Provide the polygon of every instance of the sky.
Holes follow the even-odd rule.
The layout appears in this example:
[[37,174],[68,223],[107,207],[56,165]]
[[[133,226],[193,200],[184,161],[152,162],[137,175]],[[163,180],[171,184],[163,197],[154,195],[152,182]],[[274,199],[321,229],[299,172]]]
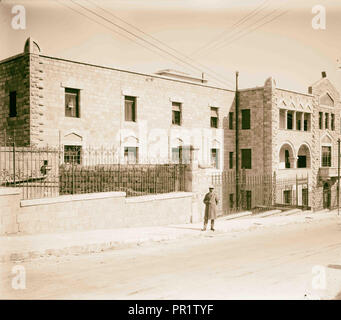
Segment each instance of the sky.
[[[201,78],[202,71],[209,84],[234,90],[235,80],[235,72],[239,70],[239,88],[262,86],[267,78],[271,76],[275,79],[278,87],[306,93],[308,86],[320,79],[322,71],[326,71],[328,77],[341,93],[341,64],[336,61],[341,58],[341,1],[329,0],[149,0],[43,0],[26,0],[20,1],[0,0],[0,60],[22,52],[26,38],[32,37],[39,45],[44,55],[52,56],[151,74],[163,69],[175,69]],[[14,5],[23,5],[26,13],[26,29],[16,29],[12,27],[11,20],[16,15],[11,12]],[[326,28],[317,30],[312,27],[312,19],[318,14],[311,11],[315,5],[323,6],[326,11]]]

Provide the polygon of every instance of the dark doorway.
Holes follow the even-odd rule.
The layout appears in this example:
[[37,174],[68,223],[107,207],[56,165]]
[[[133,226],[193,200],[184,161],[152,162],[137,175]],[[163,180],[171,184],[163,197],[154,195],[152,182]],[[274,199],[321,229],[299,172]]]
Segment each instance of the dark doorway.
[[303,188],[302,191],[302,205],[306,207],[307,205],[308,207],[308,188]]
[[328,183],[325,183],[323,187],[323,208],[326,209],[330,209],[331,203],[331,192],[330,187]]

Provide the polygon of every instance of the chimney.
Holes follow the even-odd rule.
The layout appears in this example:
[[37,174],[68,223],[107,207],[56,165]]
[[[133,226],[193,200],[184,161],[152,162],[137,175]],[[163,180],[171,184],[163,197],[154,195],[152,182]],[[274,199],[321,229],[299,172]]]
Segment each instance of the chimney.
[[327,76],[326,72],[324,71],[322,71],[322,78],[326,78]]

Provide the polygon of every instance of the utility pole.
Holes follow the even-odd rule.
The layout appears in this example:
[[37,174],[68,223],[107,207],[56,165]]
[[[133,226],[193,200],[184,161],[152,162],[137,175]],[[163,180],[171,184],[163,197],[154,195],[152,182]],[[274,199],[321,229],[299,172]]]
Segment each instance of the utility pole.
[[338,139],[337,140],[337,147],[338,145],[337,152],[337,215],[341,214],[340,213],[340,140],[341,142],[340,138]]
[[236,184],[236,207],[238,211],[239,205],[239,192],[240,194],[239,185],[239,102],[238,83],[238,79],[239,73],[240,72],[236,71],[236,81],[235,102],[235,144],[236,150],[235,148],[236,156]]

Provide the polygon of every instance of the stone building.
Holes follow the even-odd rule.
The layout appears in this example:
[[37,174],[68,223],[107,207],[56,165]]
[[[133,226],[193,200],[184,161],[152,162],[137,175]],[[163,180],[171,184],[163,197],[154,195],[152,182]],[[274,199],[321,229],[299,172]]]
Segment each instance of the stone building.
[[[187,148],[191,145],[200,149],[198,156],[201,163],[209,167],[213,161],[217,170],[223,170],[224,140],[223,125],[234,99],[234,91],[210,86],[203,81],[188,80],[156,75],[143,74],[50,57],[43,55],[37,43],[31,39],[27,39],[23,53],[0,62],[0,108],[1,112],[0,133],[9,136],[15,135],[14,139],[18,145],[55,146],[64,146],[65,149],[72,148],[102,147],[114,149],[120,159],[142,162],[146,160],[165,161],[171,159],[184,158],[188,155]],[[180,149],[184,150],[182,158]]]
[[[24,52],[0,62],[0,141],[13,141],[18,146],[54,146],[67,150],[76,150],[79,154],[88,147],[105,147],[115,151],[118,162],[150,162],[187,161],[190,145],[198,150],[198,160],[200,167],[217,172],[235,170],[236,161],[235,142],[235,92],[227,89],[210,86],[206,80],[189,77],[182,73],[175,74],[170,70],[164,70],[155,75],[144,74],[62,59],[44,55],[37,42],[29,38],[25,43]],[[296,205],[308,205],[316,209],[335,206],[335,192],[337,172],[337,141],[340,136],[340,95],[323,73],[322,79],[312,85],[306,94],[278,88],[272,78],[267,79],[263,87],[239,90],[239,164],[250,175],[275,175],[278,181],[289,181],[282,187],[274,191],[274,203],[292,203],[292,197],[295,196]],[[251,207],[254,198],[250,191]],[[303,182],[296,183],[301,177]]]
[[[341,106],[339,93],[323,72],[321,79],[308,88],[308,93],[300,93],[279,88],[272,78],[267,79],[263,87],[240,90],[240,105],[239,118],[240,122],[239,137],[240,151],[239,155],[241,168],[246,168],[247,174],[275,175],[277,183],[273,202],[284,204],[295,204],[301,206],[309,206],[315,209],[330,208],[337,206],[337,168],[338,140],[341,134]],[[232,170],[235,166],[235,140],[234,105],[230,110],[229,128],[225,130],[225,170]]]

